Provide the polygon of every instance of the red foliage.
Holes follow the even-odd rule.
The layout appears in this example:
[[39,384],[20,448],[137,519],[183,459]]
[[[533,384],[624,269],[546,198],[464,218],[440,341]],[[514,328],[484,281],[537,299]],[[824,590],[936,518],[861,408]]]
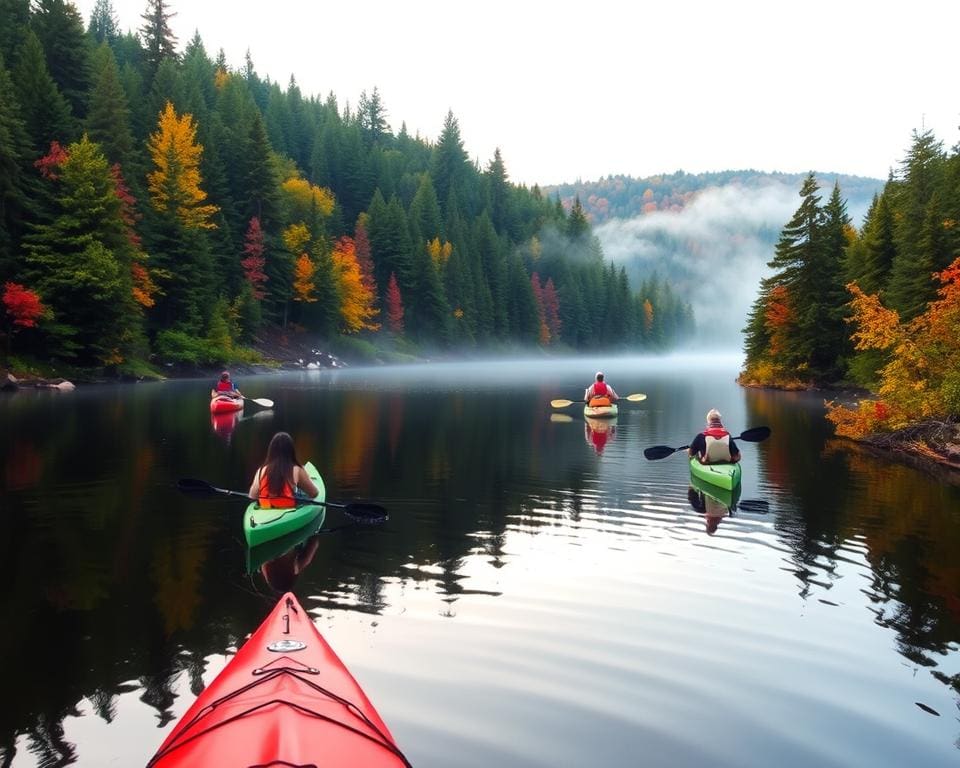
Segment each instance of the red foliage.
[[267,276],[263,270],[265,265],[264,248],[264,236],[258,217],[253,217],[250,221],[245,237],[244,252],[247,256],[241,260],[241,265],[244,270],[245,277],[252,287],[254,297],[259,300],[266,296],[262,286],[267,280]]
[[374,296],[378,294],[375,280],[369,240],[365,226],[363,221],[359,221],[356,226],[354,236],[355,256],[360,268],[362,285]]
[[141,239],[135,230],[136,223],[142,216],[135,210],[136,199],[132,194],[123,177],[120,164],[116,163],[111,166],[111,172],[115,185],[116,194],[121,203],[121,216],[126,228],[127,238],[133,247],[139,249],[141,245]]
[[7,313],[12,317],[14,326],[27,327],[33,327],[37,325],[36,321],[44,314],[45,309],[36,293],[19,284],[7,281],[4,286],[3,300]]
[[546,315],[544,301],[544,293],[540,281],[538,273],[534,272],[531,276],[531,284],[537,310],[540,328],[539,335],[539,343],[544,346],[549,344],[550,340],[550,335],[549,328],[546,322]]
[[391,273],[389,280],[387,292],[385,299],[386,304],[388,329],[396,335],[403,334],[404,326],[403,318],[404,310],[401,295],[396,279],[395,274]]
[[52,141],[49,153],[45,156],[35,161],[34,164],[39,170],[42,176],[47,179],[55,180],[59,178],[58,170],[61,165],[67,160],[69,156],[65,149],[56,141]]
[[558,339],[562,329],[562,323],[560,317],[560,304],[558,295],[551,277],[547,281],[543,289],[543,301],[546,323],[552,339]]

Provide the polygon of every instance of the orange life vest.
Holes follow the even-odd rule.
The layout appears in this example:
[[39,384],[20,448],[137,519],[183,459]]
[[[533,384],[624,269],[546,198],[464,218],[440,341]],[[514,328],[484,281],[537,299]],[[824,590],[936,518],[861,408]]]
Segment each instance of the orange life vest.
[[259,485],[259,506],[264,509],[279,508],[291,508],[296,506],[294,492],[289,482],[285,481],[280,497],[272,496],[269,489],[268,479],[263,467],[261,470]]

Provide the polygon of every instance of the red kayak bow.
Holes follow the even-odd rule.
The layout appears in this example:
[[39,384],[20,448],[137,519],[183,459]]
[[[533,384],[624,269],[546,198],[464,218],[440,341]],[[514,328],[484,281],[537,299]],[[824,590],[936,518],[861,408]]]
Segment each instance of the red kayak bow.
[[257,630],[178,722],[149,763],[147,768],[168,768],[187,766],[216,766],[220,768],[250,768],[272,766],[347,766],[362,768],[410,766],[367,696],[319,632],[292,592],[285,594]]

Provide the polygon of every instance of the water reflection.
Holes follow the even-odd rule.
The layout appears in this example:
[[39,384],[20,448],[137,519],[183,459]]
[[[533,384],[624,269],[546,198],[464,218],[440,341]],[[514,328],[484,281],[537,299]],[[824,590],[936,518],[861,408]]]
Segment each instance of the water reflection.
[[594,450],[598,456],[603,454],[608,442],[616,436],[617,418],[608,419],[600,418],[584,417],[584,436],[586,441]]
[[737,484],[733,490],[724,489],[714,486],[691,474],[688,492],[688,501],[691,507],[699,514],[704,516],[706,532],[710,535],[714,534],[723,518],[733,514],[736,509],[741,493],[741,485]]
[[214,433],[229,443],[236,427],[241,419],[241,415],[239,411],[234,411],[225,413],[211,413],[211,423]]
[[321,507],[314,519],[299,529],[274,540],[265,542],[254,547],[246,547],[246,573],[252,575],[258,573],[277,596],[293,590],[300,576],[313,560],[319,547],[322,526],[327,516]]
[[[275,431],[290,431],[300,456],[318,465],[333,500],[371,500],[391,509],[384,529],[309,536],[279,571],[295,576],[295,590],[323,630],[332,632],[415,765],[627,765],[641,750],[653,765],[952,764],[956,758],[954,709],[960,672],[960,530],[958,489],[831,440],[818,396],[741,391],[733,383],[734,366],[722,369],[709,393],[689,383],[704,378],[670,361],[646,360],[617,367],[605,362],[350,371],[250,378],[244,393],[276,400],[274,412],[235,423],[228,441],[208,425],[207,382],[81,389],[69,398],[0,398],[1,505],[7,525],[0,552],[13,578],[0,600],[8,628],[0,639],[2,659],[47,661],[8,664],[9,705],[0,717],[0,765],[143,764],[169,724],[265,614],[274,596],[262,567],[245,548],[241,528],[242,500],[194,500],[175,493],[178,477],[202,477],[221,487],[244,489]],[[718,498],[693,484],[683,457],[646,462],[643,447],[686,442],[712,404],[722,401],[728,423],[774,428],[765,444],[743,444],[743,499]],[[649,395],[643,410],[623,408],[597,462],[592,424],[553,420],[549,399],[579,386],[597,368]],[[725,727],[700,719],[702,704],[734,714]],[[724,654],[705,653],[724,637]],[[707,538],[711,517],[721,526]]]

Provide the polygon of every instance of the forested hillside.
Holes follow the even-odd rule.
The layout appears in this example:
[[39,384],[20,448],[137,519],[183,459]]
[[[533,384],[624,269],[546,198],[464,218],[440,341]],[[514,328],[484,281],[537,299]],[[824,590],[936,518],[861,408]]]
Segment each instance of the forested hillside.
[[[752,170],[735,170],[694,174],[681,171],[642,178],[620,175],[609,176],[596,181],[578,182],[545,187],[544,191],[549,195],[557,195],[567,204],[579,198],[591,223],[596,226],[613,219],[630,219],[640,215],[661,211],[679,212],[688,206],[697,194],[709,189],[731,186],[752,190],[775,184],[799,188],[806,174],[767,172]],[[822,177],[836,178],[850,200],[873,197],[878,180],[848,175],[818,173]]]
[[450,112],[436,141],[391,129],[388,112],[376,87],[351,107],[336,98],[302,94],[293,75],[285,87],[258,74],[250,57],[239,67],[206,50],[199,32],[182,46],[168,24],[174,12],[165,0],[145,0],[142,28],[121,33],[109,0],[99,0],[87,25],[66,0],[0,0],[0,281],[4,285],[0,326],[5,354],[123,371],[146,360],[206,363],[253,359],[247,346],[267,325],[308,332],[359,352],[534,347],[557,349],[636,349],[668,347],[693,329],[690,310],[662,281],[631,288],[625,272],[606,261],[582,206],[512,183],[498,150],[482,169],[468,160],[455,116]]
[[841,435],[859,436],[932,418],[957,418],[960,409],[960,146],[946,152],[930,131],[917,132],[897,172],[874,199],[861,228],[852,226],[838,185],[825,200],[812,173],[800,191],[801,204],[783,230],[770,266],[774,272],[763,281],[746,329],[744,382],[780,386],[802,386],[849,381],[873,390],[879,397],[861,401],[857,410],[836,406],[830,411]]

